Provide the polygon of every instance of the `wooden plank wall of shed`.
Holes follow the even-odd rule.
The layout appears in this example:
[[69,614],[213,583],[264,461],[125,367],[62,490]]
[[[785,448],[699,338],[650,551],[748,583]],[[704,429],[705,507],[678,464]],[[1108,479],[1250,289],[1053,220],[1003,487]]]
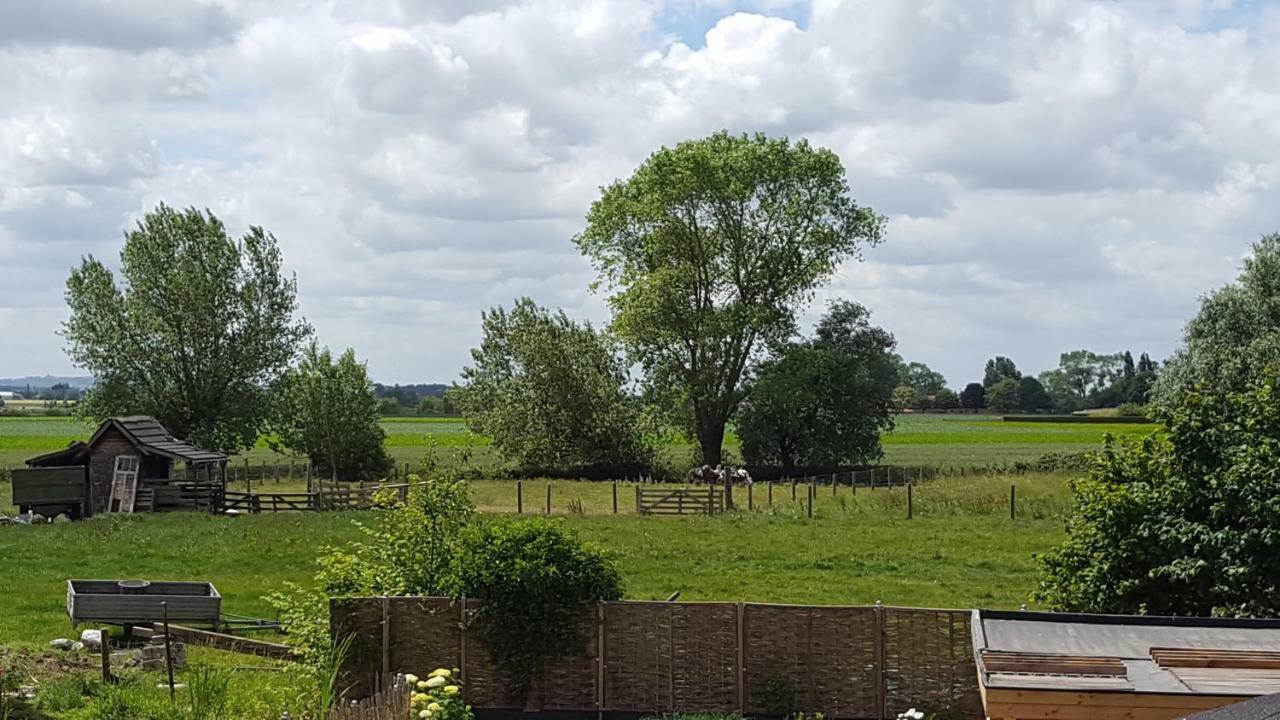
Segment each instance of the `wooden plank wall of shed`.
[[89,462],[89,479],[91,494],[92,513],[100,513],[106,511],[114,472],[115,457],[124,454],[141,454],[118,429],[111,427],[106,430],[91,450]]

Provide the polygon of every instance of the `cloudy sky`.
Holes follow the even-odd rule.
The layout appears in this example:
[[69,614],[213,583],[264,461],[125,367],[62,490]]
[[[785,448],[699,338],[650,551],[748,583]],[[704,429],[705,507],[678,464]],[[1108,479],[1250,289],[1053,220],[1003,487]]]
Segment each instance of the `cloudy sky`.
[[385,382],[451,381],[477,340],[480,310],[524,294],[588,319],[607,319],[603,300],[587,291],[593,274],[570,243],[600,185],[626,175],[656,147],[724,129],[806,137],[841,155],[856,199],[890,217],[886,243],[846,266],[817,302],[839,295],[863,302],[899,340],[901,353],[939,369],[957,386],[979,376],[984,358],[1004,353],[1032,372],[1055,366],[1058,353],[1070,349],[1171,351],[1200,294],[1232,278],[1251,241],[1280,225],[1280,3],[1221,0],[758,0],[476,0],[324,2],[253,0],[178,3],[170,0],[0,0],[0,376],[71,372],[56,331],[65,314],[61,292],[69,268],[89,252],[116,264],[123,230],[154,204],[208,207],[238,232],[255,223],[275,233],[299,282],[302,308],[325,344],[354,347]]

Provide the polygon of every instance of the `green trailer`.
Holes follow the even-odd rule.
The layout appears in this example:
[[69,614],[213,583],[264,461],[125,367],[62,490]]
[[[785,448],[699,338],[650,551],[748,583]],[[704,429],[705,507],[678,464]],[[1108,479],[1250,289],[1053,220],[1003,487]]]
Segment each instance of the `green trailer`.
[[62,467],[37,467],[16,469],[12,470],[12,504],[18,508],[20,513],[33,513],[51,518],[64,514],[73,520],[83,517],[89,502],[88,468],[84,466],[66,466]]

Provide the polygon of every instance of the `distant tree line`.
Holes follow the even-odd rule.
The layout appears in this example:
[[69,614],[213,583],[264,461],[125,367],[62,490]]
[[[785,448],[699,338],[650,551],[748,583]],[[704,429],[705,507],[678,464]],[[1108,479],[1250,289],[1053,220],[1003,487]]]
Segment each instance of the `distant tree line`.
[[1136,361],[1130,351],[1107,354],[1078,350],[1060,354],[1059,367],[1040,373],[1038,377],[1023,374],[1012,359],[997,355],[986,362],[981,382],[975,381],[964,386],[958,393],[947,388],[943,376],[922,363],[900,361],[898,373],[899,384],[893,394],[893,405],[899,410],[987,410],[995,412],[1049,412],[1068,413],[1097,408],[1118,408],[1122,414],[1141,414],[1148,403],[1159,372],[1159,365],[1143,352]]

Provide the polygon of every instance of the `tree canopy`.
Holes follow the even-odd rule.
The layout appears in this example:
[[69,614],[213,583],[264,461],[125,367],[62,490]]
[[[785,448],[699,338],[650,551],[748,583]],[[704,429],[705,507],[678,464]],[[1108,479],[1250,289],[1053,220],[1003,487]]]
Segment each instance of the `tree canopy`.
[[807,141],[721,133],[655,151],[629,178],[607,186],[589,211],[586,227],[574,240],[597,269],[614,314],[612,327],[644,370],[649,390],[662,393],[670,416],[698,439],[704,463],[719,465],[725,428],[744,396],[746,378],[767,347],[779,347],[795,334],[795,317],[843,260],[880,241],[884,220],[852,200],[840,159],[832,151],[810,147]]
[[988,391],[995,385],[1004,380],[1020,380],[1022,375],[1013,360],[1004,356],[997,356],[987,361],[984,371],[983,385]]
[[1280,373],[1273,368],[1241,390],[1222,395],[1193,388],[1158,410],[1165,429],[1141,439],[1112,442],[1094,459],[1088,477],[1074,481],[1075,513],[1068,524],[1068,540],[1042,558],[1043,578],[1037,595],[1060,611],[1183,615],[1274,616],[1280,609],[1280,500]]
[[384,447],[385,433],[380,424],[379,403],[365,366],[357,361],[353,350],[348,349],[335,361],[327,348],[321,348],[313,341],[305,351],[299,365],[286,373],[276,387],[276,401],[271,426],[276,436],[273,443],[284,450],[306,456],[320,475],[349,481],[378,479],[390,470],[392,463]]
[[1153,386],[1153,401],[1160,405],[1175,406],[1181,395],[1197,390],[1222,394],[1241,391],[1260,376],[1266,367],[1280,362],[1280,232],[1263,236],[1252,248],[1252,255],[1245,259],[1243,270],[1236,281],[1204,297],[1198,312],[1185,328],[1183,344],[1168,362]]
[[656,434],[636,398],[626,390],[626,367],[609,338],[588,325],[575,322],[562,311],[553,313],[524,297],[509,311],[499,307],[484,313],[482,346],[472,350],[473,365],[463,370],[463,385],[452,393],[470,430],[492,437],[495,448],[527,470],[558,471],[574,469],[609,469],[618,475],[635,474],[651,467]]
[[103,263],[89,255],[70,273],[65,296],[72,316],[62,327],[70,358],[98,379],[79,408],[93,419],[125,414],[152,414],[170,431],[204,446],[225,451],[239,451],[254,445],[270,413],[267,388],[290,365],[312,328],[297,316],[296,281],[283,272],[281,255],[275,237],[256,226],[234,241],[214,215],[191,208],[181,212],[160,204],[127,233],[121,257],[121,284]]
[[959,401],[962,407],[969,409],[980,409],[985,407],[985,400],[986,390],[981,383],[974,382],[966,385],[959,395]]
[[788,472],[800,467],[826,467],[864,464],[880,457],[879,432],[891,429],[890,396],[898,377],[897,361],[892,352],[895,342],[891,334],[871,324],[869,312],[859,304],[843,301],[834,303],[818,325],[813,339],[789,344],[777,358],[764,362],[745,400],[737,424],[744,458],[749,465],[779,467]]

